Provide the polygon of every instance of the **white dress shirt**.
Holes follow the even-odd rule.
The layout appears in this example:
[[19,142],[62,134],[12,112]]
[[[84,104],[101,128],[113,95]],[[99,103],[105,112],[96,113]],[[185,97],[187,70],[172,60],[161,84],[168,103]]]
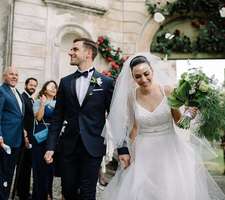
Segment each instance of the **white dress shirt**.
[[22,101],[15,87],[10,87],[17,100],[19,107],[22,113]]
[[[90,70],[94,67],[92,67],[87,70],[84,70],[86,71],[90,71],[89,74],[88,72],[88,77],[86,77],[82,76],[76,79],[76,92],[77,96],[80,106],[81,106],[88,90],[90,83],[90,81],[94,71],[91,71]],[[84,72],[84,71],[80,71],[78,68],[78,71],[83,72]]]

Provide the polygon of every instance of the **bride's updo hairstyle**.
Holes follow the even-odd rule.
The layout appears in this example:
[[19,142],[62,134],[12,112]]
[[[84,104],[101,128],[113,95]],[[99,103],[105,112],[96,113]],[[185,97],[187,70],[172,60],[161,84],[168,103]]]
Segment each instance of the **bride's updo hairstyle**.
[[130,62],[130,68],[132,72],[133,70],[133,68],[138,65],[144,63],[146,63],[151,69],[152,72],[153,70],[150,63],[147,59],[146,57],[142,56],[137,56],[133,58]]

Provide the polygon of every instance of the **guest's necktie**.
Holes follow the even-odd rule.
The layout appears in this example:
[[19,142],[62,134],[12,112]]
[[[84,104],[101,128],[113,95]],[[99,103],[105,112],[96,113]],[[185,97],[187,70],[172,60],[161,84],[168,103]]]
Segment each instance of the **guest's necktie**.
[[20,109],[22,113],[22,102],[19,95],[16,90],[16,88],[12,88],[12,90],[16,98],[20,108]]

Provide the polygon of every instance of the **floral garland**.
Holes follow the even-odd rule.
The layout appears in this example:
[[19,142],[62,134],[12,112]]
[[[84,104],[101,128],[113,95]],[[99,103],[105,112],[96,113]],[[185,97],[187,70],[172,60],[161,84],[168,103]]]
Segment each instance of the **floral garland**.
[[[192,18],[191,23],[192,27],[196,28],[199,33],[196,39],[192,41],[189,37],[183,34],[177,35],[173,33],[168,33],[175,36],[173,37],[166,37],[167,33],[162,31],[157,35],[156,40],[151,46],[151,50],[156,52],[169,54],[172,52],[194,52],[217,53],[225,53],[225,5],[224,0],[209,0],[205,1],[199,0],[178,0],[174,2],[169,2],[167,1],[165,6],[161,6],[159,2],[156,4],[147,3],[149,13],[153,16],[154,20],[159,23],[163,22],[167,16],[188,16]],[[164,37],[164,39],[161,38]]]
[[100,53],[107,63],[109,63],[111,67],[109,70],[104,70],[102,73],[107,76],[111,77],[115,80],[118,76],[122,68],[123,64],[127,59],[129,57],[124,57],[122,56],[122,52],[120,48],[115,49],[111,44],[109,38],[106,36],[99,36],[97,41],[98,45],[98,49]]

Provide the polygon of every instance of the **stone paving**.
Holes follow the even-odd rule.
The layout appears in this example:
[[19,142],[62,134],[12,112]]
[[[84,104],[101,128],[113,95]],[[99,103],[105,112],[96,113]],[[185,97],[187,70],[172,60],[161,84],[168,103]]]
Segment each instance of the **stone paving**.
[[[60,183],[60,179],[58,178],[57,177],[54,181],[54,200],[61,200],[61,195],[60,190],[61,192]],[[214,178],[224,192],[225,194],[225,176],[214,176]],[[105,188],[99,185],[97,187],[97,200],[102,200],[101,197],[101,193],[104,189]]]
[[[62,199],[61,192],[61,183],[60,178],[54,178],[54,182],[53,189],[54,200],[60,200]],[[225,176],[219,175],[221,176],[213,176],[215,180],[221,188],[225,194]],[[104,187],[98,184],[97,187],[97,200],[102,200],[101,198],[101,194],[104,189]],[[15,200],[17,200],[16,197]]]

